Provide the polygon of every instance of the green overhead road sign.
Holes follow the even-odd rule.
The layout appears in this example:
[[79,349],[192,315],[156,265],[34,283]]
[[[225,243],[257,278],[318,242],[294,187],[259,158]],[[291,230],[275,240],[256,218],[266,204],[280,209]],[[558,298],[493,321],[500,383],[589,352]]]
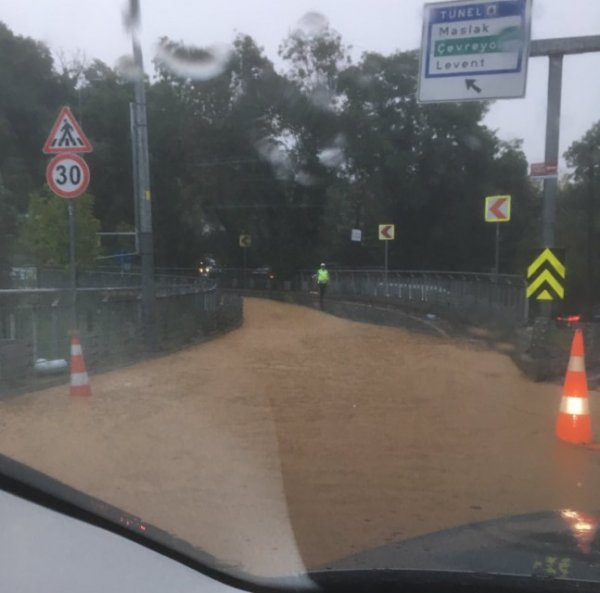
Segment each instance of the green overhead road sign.
[[531,24],[531,0],[461,0],[452,2],[425,3],[418,91],[418,101],[423,102],[482,100],[521,97],[525,95]]

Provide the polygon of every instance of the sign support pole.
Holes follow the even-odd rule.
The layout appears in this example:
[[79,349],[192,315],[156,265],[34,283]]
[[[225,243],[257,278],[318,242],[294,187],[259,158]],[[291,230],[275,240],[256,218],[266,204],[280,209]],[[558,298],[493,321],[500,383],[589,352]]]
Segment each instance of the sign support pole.
[[[549,55],[548,94],[545,148],[545,163],[558,163],[559,155],[559,142],[561,107],[562,74],[563,54]],[[558,193],[558,181],[556,177],[544,178],[542,226],[542,247],[554,248],[555,236],[554,229],[555,225]],[[540,312],[543,317],[552,318],[552,301],[541,302]]]
[[243,287],[245,290],[247,283],[247,248],[242,248],[243,254]]
[[138,165],[139,167],[137,148],[138,144],[137,131],[137,106],[134,102],[130,102],[130,129],[132,144],[132,163],[133,173],[134,215],[135,237],[135,250],[136,254],[140,254],[140,219],[139,178]]
[[75,242],[76,238],[75,215],[75,205],[73,200],[69,200],[68,205],[69,233],[69,261],[70,283],[72,315],[72,329],[77,330],[77,288],[76,265],[76,249]]
[[500,224],[498,221],[495,226],[496,226],[495,239],[495,259],[494,272],[497,277],[499,273],[499,261],[500,239]]
[[389,297],[388,273],[388,245],[389,241],[385,240],[384,243],[384,275],[385,293],[386,297]]
[[[559,141],[561,106],[562,71],[563,59],[563,54],[549,55],[548,99],[545,146],[545,163],[557,163],[559,158]],[[543,247],[554,247],[555,236],[554,231],[556,216],[558,182],[556,177],[544,179],[543,223],[542,236]]]
[[[145,342],[147,350],[154,351],[157,347],[156,308],[156,303],[154,269],[154,254],[150,181],[150,172],[147,127],[147,120],[142,49],[134,26],[132,29],[133,57],[137,75],[134,82],[135,116],[135,145],[137,184],[136,182],[139,222],[138,231],[142,281],[142,309],[144,324]],[[130,0],[130,8],[131,14],[139,14],[139,3],[135,0]]]
[[[535,40],[531,43],[530,52],[530,57],[548,56],[549,60],[548,89],[545,149],[545,164],[558,165],[559,157],[559,142],[561,107],[562,73],[564,55],[570,55],[600,51],[600,35],[593,36]],[[543,205],[541,242],[543,247],[550,248],[554,247],[555,238],[554,225],[555,227],[558,192],[558,181],[556,177],[544,179]],[[552,301],[542,301],[540,309],[541,317],[551,318],[552,312]]]

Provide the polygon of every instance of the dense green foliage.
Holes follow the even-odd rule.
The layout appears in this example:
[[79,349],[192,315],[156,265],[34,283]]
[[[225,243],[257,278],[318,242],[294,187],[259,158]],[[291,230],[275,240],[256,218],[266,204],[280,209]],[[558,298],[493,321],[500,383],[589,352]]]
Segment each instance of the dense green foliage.
[[600,230],[598,222],[598,208],[596,203],[600,189],[600,122],[592,126],[580,141],[574,142],[565,155],[568,164],[571,168],[571,172],[564,184],[560,194],[558,222],[558,242],[567,249],[567,263],[570,277],[568,287],[570,300],[576,302],[583,300],[592,303],[597,302],[600,295],[600,274],[598,273],[600,241]]
[[[395,268],[491,271],[494,258],[494,229],[483,221],[483,200],[486,195],[512,194],[514,219],[502,228],[501,272],[523,273],[530,249],[538,244],[540,192],[527,176],[527,162],[518,142],[504,143],[483,122],[487,103],[419,105],[416,100],[417,53],[401,52],[388,56],[368,52],[354,64],[341,38],[322,17],[313,14],[282,43],[279,54],[285,65],[280,73],[251,37],[239,34],[225,60],[206,48],[192,48],[163,38],[152,79],[146,80],[156,259],[157,266],[194,266],[209,254],[222,265],[241,266],[240,232],[252,234],[252,246],[247,254],[249,266],[270,266],[282,277],[323,260],[347,266],[381,266],[383,245],[377,239],[378,223],[396,223],[398,239],[390,245],[390,266]],[[129,227],[134,223],[129,105],[133,98],[132,86],[125,73],[98,62],[57,67],[45,46],[16,36],[0,24],[0,68],[4,91],[0,96],[0,268],[16,256],[43,263],[64,262],[67,254],[49,253],[49,235],[63,230],[35,227],[32,215],[40,209],[46,159],[40,149],[61,104],[70,104],[95,147],[89,157],[94,213],[104,232]],[[571,201],[592,221],[598,162],[594,156],[600,133],[597,128],[568,151],[575,172],[563,190],[562,208],[570,208]],[[573,225],[564,217],[563,237],[572,237],[580,250],[583,238]],[[350,242],[351,228],[363,229],[363,244]],[[65,249],[60,236],[52,249]],[[84,232],[93,232],[93,216]],[[21,241],[10,240],[21,228]],[[44,251],[32,247],[44,243]]]
[[[33,194],[30,198],[28,213],[21,223],[19,235],[18,248],[34,265],[67,266],[69,259],[69,222],[67,201],[58,199],[47,189],[42,192]],[[100,223],[93,213],[94,202],[92,196],[85,194],[74,203],[76,242],[76,260],[78,265],[84,267],[93,267],[100,253],[96,232],[100,232]]]

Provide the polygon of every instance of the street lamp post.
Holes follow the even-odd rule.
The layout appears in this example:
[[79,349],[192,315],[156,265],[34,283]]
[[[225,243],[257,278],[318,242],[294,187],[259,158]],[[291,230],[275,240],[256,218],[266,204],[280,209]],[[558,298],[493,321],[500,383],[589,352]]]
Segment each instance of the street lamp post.
[[142,306],[146,348],[150,350],[156,350],[156,307],[154,273],[154,260],[149,160],[148,145],[146,104],[142,50],[137,33],[140,19],[139,0],[130,0],[130,13],[134,64],[135,68],[134,91],[135,98],[132,113],[134,120],[132,124],[134,161],[134,185],[136,209],[138,216],[136,221],[141,261],[142,289]]

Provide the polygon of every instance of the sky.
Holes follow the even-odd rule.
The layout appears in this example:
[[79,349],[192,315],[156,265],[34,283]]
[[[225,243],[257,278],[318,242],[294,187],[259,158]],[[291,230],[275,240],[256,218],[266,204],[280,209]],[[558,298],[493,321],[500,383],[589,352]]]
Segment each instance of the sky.
[[[357,60],[363,51],[376,51],[383,54],[418,48],[421,43],[423,0],[140,0],[142,11],[142,37],[146,70],[150,71],[157,40],[163,36],[195,46],[230,43],[238,32],[250,34],[281,70],[284,66],[277,56],[277,47],[307,11],[317,11],[326,16],[333,28],[340,32],[345,43],[353,47],[353,55]],[[54,53],[68,56],[82,54],[89,60],[98,58],[113,67],[121,56],[130,54],[131,42],[121,23],[126,0],[0,0],[0,19],[16,34],[32,37],[47,44]],[[530,162],[543,161],[544,151],[548,58],[530,58],[526,98],[495,101],[485,121],[503,140],[522,139],[525,152]],[[560,150],[561,154],[600,118],[600,53],[565,57],[564,66]],[[600,34],[600,0],[533,0],[532,39]]]

